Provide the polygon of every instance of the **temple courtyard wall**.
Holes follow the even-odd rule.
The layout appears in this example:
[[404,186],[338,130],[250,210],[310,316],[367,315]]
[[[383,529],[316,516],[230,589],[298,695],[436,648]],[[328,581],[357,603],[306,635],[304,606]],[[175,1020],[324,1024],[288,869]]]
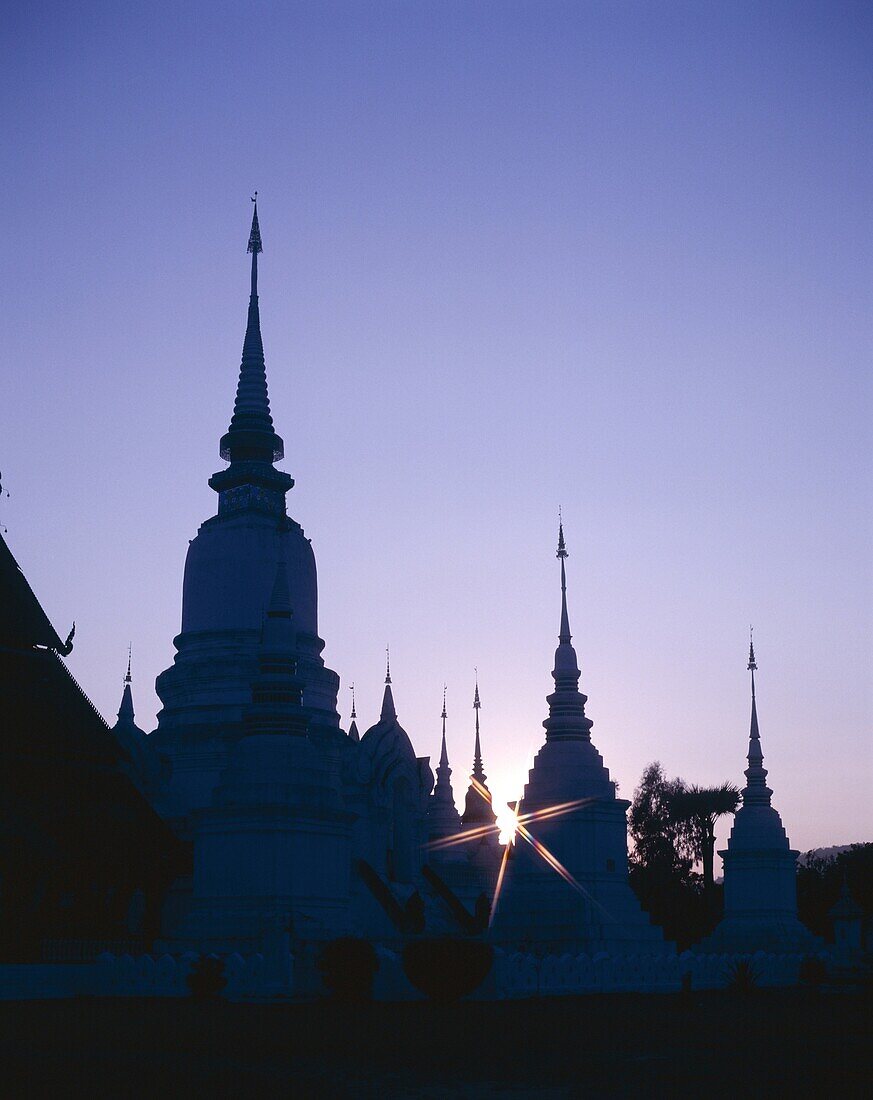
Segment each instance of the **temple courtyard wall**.
[[[729,988],[741,970],[748,971],[756,988],[790,987],[799,984],[804,956],[797,954],[706,954],[687,951],[680,955],[647,956],[594,954],[537,955],[496,951],[491,972],[473,996],[480,1000],[593,993],[668,993],[686,989],[697,991]],[[106,953],[89,963],[0,964],[0,1000],[25,1000],[82,997],[185,997],[190,995],[187,979],[198,954],[151,956],[114,955]],[[231,954],[223,960],[227,984],[222,995],[231,1000],[277,1001],[314,999],[325,995],[316,964],[319,945],[306,946],[296,957],[280,942],[265,951],[246,956]],[[378,947],[379,966],[374,980],[374,1000],[390,1001],[425,999],[407,980],[399,953]],[[829,969],[835,958],[826,951],[817,957]]]

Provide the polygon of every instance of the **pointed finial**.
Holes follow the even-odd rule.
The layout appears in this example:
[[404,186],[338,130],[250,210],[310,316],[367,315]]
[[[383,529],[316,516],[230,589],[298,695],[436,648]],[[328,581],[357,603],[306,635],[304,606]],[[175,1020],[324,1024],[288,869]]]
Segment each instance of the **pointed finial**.
[[441,715],[442,725],[441,749],[439,766],[437,770],[439,783],[443,781],[448,782],[448,778],[450,774],[450,770],[448,770],[448,759],[446,741],[446,721],[447,717],[446,704],[446,699],[447,685],[444,683],[443,694],[443,702]]
[[753,640],[753,628],[750,624],[750,639],[749,658],[747,668],[751,673],[751,689],[753,708],[753,716],[755,728],[757,728],[757,718],[755,708],[755,672],[757,668],[754,651]]
[[569,556],[566,548],[563,530],[562,519],[562,512],[559,505],[559,529],[557,553],[556,556],[560,559],[564,559]]
[[250,235],[246,252],[255,254],[263,252],[257,212],[257,197],[258,193],[256,190],[251,200],[253,204],[253,214]]
[[132,652],[132,643],[129,643],[127,669],[123,681],[123,689],[122,698],[118,713],[119,722],[126,722],[133,723],[134,719],[134,710],[132,696],[131,656]]
[[251,277],[251,298],[254,303],[257,298],[257,255],[263,251],[257,211],[257,191],[252,198],[253,205],[253,214],[247,251],[252,254]]
[[485,784],[486,778],[483,768],[480,738],[480,728],[479,711],[481,706],[479,693],[478,678],[478,669],[475,667],[475,685],[473,706],[475,713],[475,731],[473,775],[480,783]]
[[351,714],[350,716],[352,720],[356,719],[355,689],[355,685],[354,682],[350,685],[350,689],[352,694],[352,701]]
[[763,757],[758,720],[755,687],[755,672],[757,668],[752,639],[752,629],[750,626],[750,648],[747,668],[751,674],[751,707],[749,745],[747,756],[748,766],[745,772],[747,783],[742,795],[744,805],[755,804],[770,804],[771,791],[766,786],[767,771],[763,766]]
[[556,556],[560,561],[561,575],[561,592],[562,596],[561,619],[559,633],[559,640],[562,644],[569,645],[572,639],[569,627],[566,592],[566,578],[565,561],[568,556],[563,530],[561,511],[559,507],[559,525],[558,544]]
[[390,652],[389,647],[390,646],[386,645],[386,674],[385,683],[386,685],[391,684],[390,665]]

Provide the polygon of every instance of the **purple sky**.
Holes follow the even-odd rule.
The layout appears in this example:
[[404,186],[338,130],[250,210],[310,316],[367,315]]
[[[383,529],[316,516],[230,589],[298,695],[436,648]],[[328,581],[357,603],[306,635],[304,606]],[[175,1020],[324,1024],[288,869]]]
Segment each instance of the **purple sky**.
[[437,755],[442,682],[448,682],[449,746],[459,800],[471,758],[473,667],[479,665],[485,766],[497,797],[516,797],[539,743],[558,624],[557,505],[565,511],[571,620],[596,744],[627,798],[650,759],[695,782],[742,781],[748,727],[747,630],[755,622],[761,731],[775,801],[796,848],[871,839],[871,385],[871,9],[864,3],[646,3],[462,2],[235,4],[22,4],[7,10],[3,28],[3,370],[0,469],[11,496],[0,504],[9,543],[61,634],[78,621],[71,670],[105,716],[114,717],[131,638],[139,723],[154,728],[154,677],[172,661],[187,541],[216,507],[206,478],[221,466],[217,443],[229,420],[246,316],[249,192],[261,191],[261,309],[273,413],[296,484],[288,508],[314,541],[326,662],[340,673],[343,715],[354,678],[362,728],[376,719],[388,640],[398,712],[420,755]]

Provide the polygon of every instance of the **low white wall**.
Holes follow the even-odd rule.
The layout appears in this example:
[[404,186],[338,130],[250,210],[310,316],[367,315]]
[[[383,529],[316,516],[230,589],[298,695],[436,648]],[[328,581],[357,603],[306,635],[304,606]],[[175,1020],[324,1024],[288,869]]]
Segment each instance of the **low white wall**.
[[584,955],[538,956],[522,953],[505,954],[497,951],[495,962],[495,983],[497,997],[515,997],[629,991],[653,993],[678,991],[689,976],[691,988],[695,990],[726,988],[732,982],[739,963],[749,963],[755,985],[762,987],[790,986],[798,983],[802,955],[772,955],[762,952],[752,955],[698,955],[689,951],[681,955],[645,956]]
[[[720,989],[729,986],[742,962],[750,965],[755,986],[764,987],[792,986],[798,983],[802,956],[787,954],[721,955],[686,952],[681,955],[551,955],[543,957],[518,952],[509,954],[496,950],[493,971],[479,997],[486,999],[628,991],[658,993],[679,991],[684,981],[694,990]],[[119,956],[106,953],[90,964],[0,964],[0,1000],[44,999],[80,996],[183,997],[191,995],[186,980],[197,955]],[[281,948],[265,955],[229,955],[225,960],[226,987],[223,995],[234,1001],[317,996],[310,980],[295,988],[293,957]],[[377,1000],[420,999],[403,972],[402,961],[398,954],[379,947],[379,965],[373,991]]]

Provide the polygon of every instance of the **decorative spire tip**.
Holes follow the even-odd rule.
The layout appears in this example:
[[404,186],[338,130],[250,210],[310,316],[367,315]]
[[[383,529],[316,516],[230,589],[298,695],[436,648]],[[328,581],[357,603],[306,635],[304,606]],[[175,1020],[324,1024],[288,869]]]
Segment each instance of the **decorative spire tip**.
[[390,655],[389,646],[386,645],[386,673],[385,684],[387,685],[392,683],[390,671]]
[[125,674],[124,683],[129,685],[132,681],[131,672],[131,663],[132,647],[132,643],[129,643],[128,659],[126,675]]
[[563,530],[561,509],[559,506],[559,530],[557,552],[556,556],[560,559],[568,558],[568,552],[566,548]]
[[248,253],[258,254],[263,251],[257,211],[257,197],[258,193],[256,190],[251,200],[253,204],[253,214],[250,235],[247,248]]
[[755,658],[753,643],[753,628],[750,624],[750,640],[749,659],[747,669],[751,671],[756,671],[757,669]]

